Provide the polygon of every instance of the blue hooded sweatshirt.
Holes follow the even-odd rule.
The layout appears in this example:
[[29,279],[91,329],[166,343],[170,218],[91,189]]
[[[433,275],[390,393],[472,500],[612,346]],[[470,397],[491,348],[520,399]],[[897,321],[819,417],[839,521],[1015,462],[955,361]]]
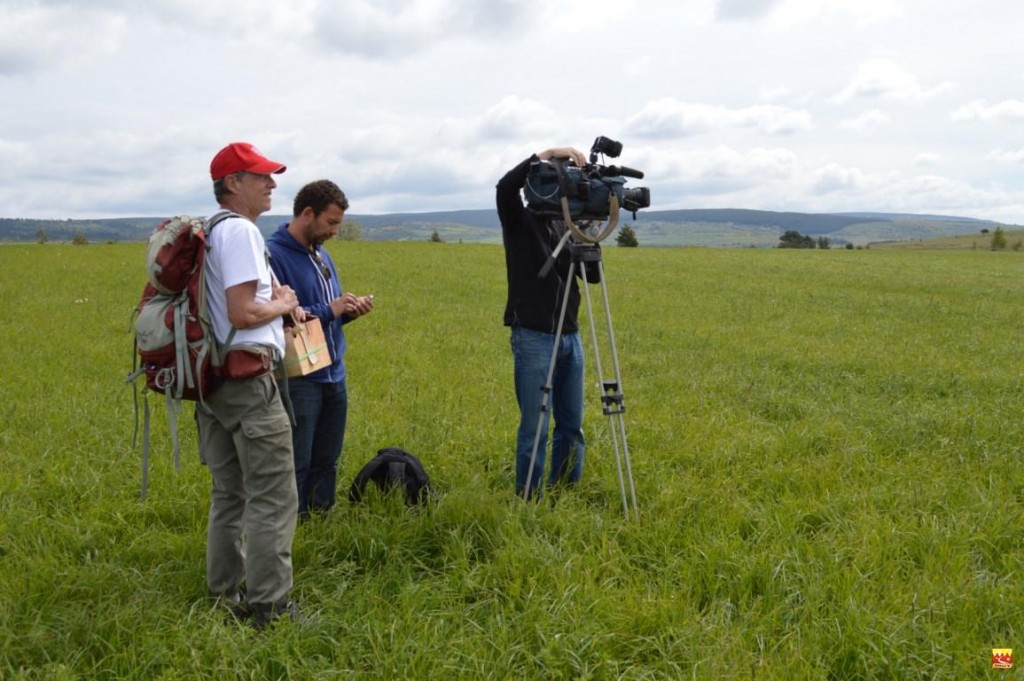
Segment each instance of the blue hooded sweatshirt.
[[281,224],[266,242],[271,255],[271,266],[279,281],[290,286],[296,293],[300,304],[307,312],[320,319],[332,361],[331,365],[307,375],[302,379],[320,383],[339,382],[345,379],[344,355],[347,347],[342,326],[353,318],[347,316],[335,317],[330,306],[331,301],[342,294],[341,282],[328,250],[318,246],[312,251],[298,242],[287,230],[288,222]]

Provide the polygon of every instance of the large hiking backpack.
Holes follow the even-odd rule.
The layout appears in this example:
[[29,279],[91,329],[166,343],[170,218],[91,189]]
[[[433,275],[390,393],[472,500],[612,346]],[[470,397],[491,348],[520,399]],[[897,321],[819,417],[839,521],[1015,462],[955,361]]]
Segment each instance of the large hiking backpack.
[[368,482],[374,482],[379,490],[385,493],[392,489],[399,488],[403,491],[406,505],[425,504],[433,491],[430,485],[428,476],[420,461],[412,454],[398,447],[389,447],[379,450],[376,456],[361,469],[355,478],[350,489],[349,497],[351,502],[358,503],[364,496]]
[[[219,371],[223,358],[210,321],[206,303],[204,258],[208,249],[207,237],[216,224],[236,214],[222,210],[208,220],[186,216],[178,216],[159,223],[150,237],[147,252],[148,279],[133,315],[135,332],[132,371],[125,381],[134,383],[140,376],[145,376],[141,496],[145,499],[148,483],[149,455],[149,415],[148,390],[165,394],[173,444],[174,466],[180,468],[180,448],[177,435],[177,415],[181,412],[181,400],[201,401],[219,386]],[[135,392],[136,436],[138,432],[138,396]]]

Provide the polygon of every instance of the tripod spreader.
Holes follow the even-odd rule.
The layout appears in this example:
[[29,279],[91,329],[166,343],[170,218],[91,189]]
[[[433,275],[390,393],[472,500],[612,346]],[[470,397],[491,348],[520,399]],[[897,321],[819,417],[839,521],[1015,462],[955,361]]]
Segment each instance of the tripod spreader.
[[618,381],[612,380],[603,380],[602,386],[604,393],[601,398],[604,414],[609,416],[617,414],[621,414],[625,412],[624,397],[620,391]]
[[[538,273],[538,278],[544,279],[549,274],[566,243],[570,243],[570,253],[573,263],[602,263],[601,248],[595,243],[581,243],[574,241],[570,242],[573,233],[567,230]],[[588,275],[588,281],[597,282]]]

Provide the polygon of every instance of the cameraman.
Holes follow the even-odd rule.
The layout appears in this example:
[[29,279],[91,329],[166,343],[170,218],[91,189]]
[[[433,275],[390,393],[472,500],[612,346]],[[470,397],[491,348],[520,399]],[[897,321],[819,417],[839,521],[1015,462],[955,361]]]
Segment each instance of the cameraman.
[[[554,415],[551,462],[548,484],[577,482],[581,479],[585,445],[582,427],[583,407],[583,356],[577,323],[580,294],[577,280],[568,278],[572,259],[569,248],[563,249],[544,279],[537,274],[548,261],[566,230],[563,220],[537,214],[524,205],[521,195],[532,163],[567,158],[582,168],[587,163],[584,154],[573,147],[556,147],[534,154],[506,173],[496,186],[497,210],[502,229],[507,271],[508,294],[503,323],[510,327],[516,396],[520,411],[516,450],[516,493],[523,496],[527,489],[527,479],[541,412],[544,388],[553,352],[556,358],[549,402]],[[528,487],[530,497],[538,493],[545,464],[549,418],[549,412],[545,410],[541,424],[535,463]],[[555,344],[562,304],[568,285],[569,294],[557,350]],[[587,278],[596,280],[599,274],[595,267]]]

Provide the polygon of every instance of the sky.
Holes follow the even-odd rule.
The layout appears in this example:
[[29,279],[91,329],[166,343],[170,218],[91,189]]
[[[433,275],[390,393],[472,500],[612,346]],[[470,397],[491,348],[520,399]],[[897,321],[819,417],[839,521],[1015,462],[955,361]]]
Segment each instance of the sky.
[[809,212],[880,211],[966,216],[1024,225],[1024,69],[1021,62],[1024,3],[1015,0],[352,0],[0,0],[0,217],[77,219],[211,213],[214,208],[208,162],[228,142],[247,141],[284,165],[270,214],[289,214],[294,193],[309,180],[331,178],[346,191],[354,215],[493,208],[495,184],[504,172],[534,152],[567,144],[587,153],[598,135],[623,142],[622,156],[598,160],[644,170],[646,177],[628,184],[651,188],[651,209],[728,208]]

